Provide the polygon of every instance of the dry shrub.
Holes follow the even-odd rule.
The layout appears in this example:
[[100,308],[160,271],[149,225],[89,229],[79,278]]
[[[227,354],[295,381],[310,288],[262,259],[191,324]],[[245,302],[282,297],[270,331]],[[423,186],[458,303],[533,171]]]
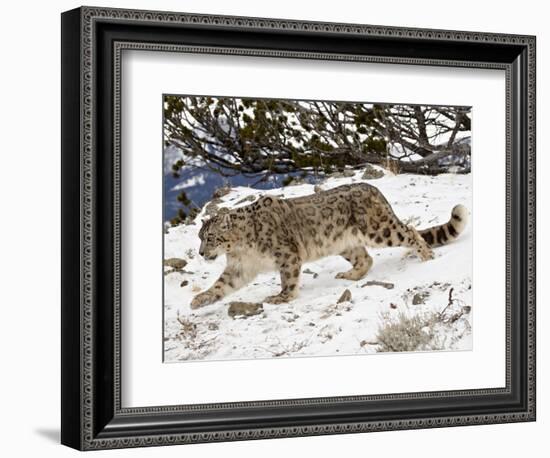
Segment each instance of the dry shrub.
[[379,347],[377,351],[382,352],[395,352],[433,350],[437,349],[434,340],[434,327],[438,320],[437,314],[433,314],[427,317],[414,316],[410,317],[401,312],[396,319],[388,320],[385,325],[381,326],[378,331],[377,340]]

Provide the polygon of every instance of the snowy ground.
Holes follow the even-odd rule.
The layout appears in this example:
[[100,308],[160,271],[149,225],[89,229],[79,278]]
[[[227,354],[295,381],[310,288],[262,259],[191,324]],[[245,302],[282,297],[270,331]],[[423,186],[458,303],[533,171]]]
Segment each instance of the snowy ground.
[[[416,350],[468,350],[472,348],[472,240],[470,223],[456,242],[435,249],[435,259],[424,263],[412,256],[405,257],[406,250],[401,248],[369,249],[375,263],[366,278],[357,282],[333,278],[336,273],[349,269],[349,264],[339,255],[303,265],[299,298],[287,304],[276,305],[264,303],[262,313],[246,318],[228,317],[228,304],[233,301],[256,302],[279,292],[278,272],[259,275],[252,283],[218,302],[197,310],[191,310],[189,304],[193,296],[211,286],[225,267],[225,257],[207,263],[198,255],[200,215],[196,223],[171,228],[165,236],[165,258],[180,258],[188,262],[182,271],[170,272],[171,268],[165,267],[164,347],[166,361],[239,359],[373,353],[388,350],[380,340],[380,329],[405,317],[418,319],[428,342]],[[433,177],[403,174],[395,175],[389,174],[376,180],[361,180],[362,172],[358,170],[353,177],[329,178],[321,186],[326,189],[353,182],[368,181],[382,191],[400,219],[419,228],[423,228],[448,221],[452,207],[460,203],[471,209],[472,184],[471,175],[446,174]],[[303,184],[265,191],[242,187],[234,188],[222,198],[222,206],[235,207],[249,204],[253,198],[265,194],[292,197],[314,193],[313,185]],[[351,292],[351,301],[336,303],[346,288]],[[392,289],[366,283],[372,280],[394,284]]]

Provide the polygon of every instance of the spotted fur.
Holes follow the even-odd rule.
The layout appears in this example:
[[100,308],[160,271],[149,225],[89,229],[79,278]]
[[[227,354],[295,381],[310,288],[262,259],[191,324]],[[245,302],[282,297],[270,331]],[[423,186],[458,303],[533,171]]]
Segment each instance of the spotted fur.
[[341,255],[353,266],[349,271],[337,273],[336,278],[358,280],[364,277],[372,267],[373,261],[366,248],[397,247],[409,247],[424,261],[434,258],[431,247],[442,245],[456,239],[466,226],[468,213],[465,207],[458,205],[453,209],[450,220],[445,224],[418,231],[413,227],[400,221],[383,195],[377,188],[365,183],[342,186],[303,197],[284,199],[271,196],[264,196],[254,203],[237,209],[223,209],[214,217],[204,222],[199,233],[201,244],[199,252],[206,259],[215,259],[218,255],[226,254],[227,261],[225,270],[211,288],[195,297],[191,304],[191,308],[197,308],[214,302],[250,282],[261,271],[279,270],[281,280],[281,292],[264,300],[273,303],[288,302],[297,296],[302,264],[330,255]]

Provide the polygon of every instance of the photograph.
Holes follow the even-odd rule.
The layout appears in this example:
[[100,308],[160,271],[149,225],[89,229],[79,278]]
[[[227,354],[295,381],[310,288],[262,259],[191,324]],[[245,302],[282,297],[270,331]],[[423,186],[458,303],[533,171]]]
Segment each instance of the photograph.
[[271,99],[221,95],[162,94],[162,127],[163,219],[163,362],[358,355],[401,352],[470,351],[473,345],[474,317],[472,274],[472,107],[353,101]]

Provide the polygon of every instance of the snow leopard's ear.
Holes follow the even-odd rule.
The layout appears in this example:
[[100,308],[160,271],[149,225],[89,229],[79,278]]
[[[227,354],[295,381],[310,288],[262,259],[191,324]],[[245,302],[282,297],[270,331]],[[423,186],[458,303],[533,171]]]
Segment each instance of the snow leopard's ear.
[[201,226],[200,232],[203,232],[207,227],[212,220],[212,216],[208,215],[209,216],[205,216],[200,220]]
[[225,230],[229,230],[231,227],[231,221],[230,212],[228,208],[220,208],[216,216],[219,222],[219,225],[220,229]]

